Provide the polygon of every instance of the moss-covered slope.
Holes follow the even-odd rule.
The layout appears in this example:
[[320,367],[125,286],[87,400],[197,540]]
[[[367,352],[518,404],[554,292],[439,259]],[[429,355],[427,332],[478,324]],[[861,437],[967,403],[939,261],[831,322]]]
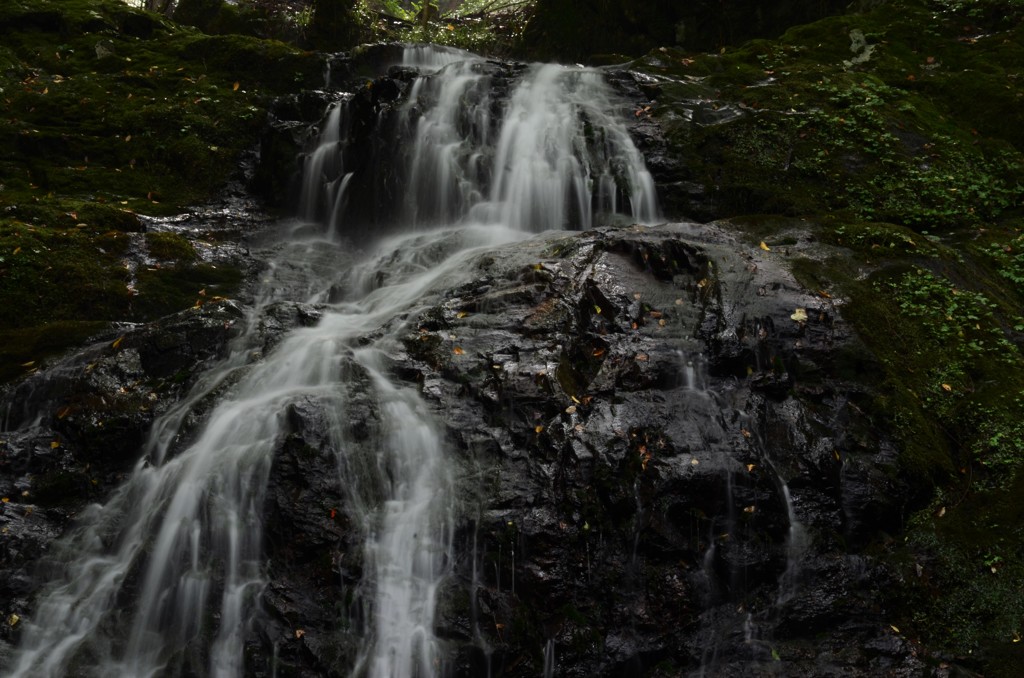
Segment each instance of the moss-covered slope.
[[224,275],[187,258],[172,257],[131,286],[121,257],[142,228],[137,215],[176,213],[184,206],[209,197],[237,167],[239,152],[253,144],[265,118],[264,105],[273,96],[323,77],[319,57],[281,43],[240,36],[208,36],[113,0],[13,0],[0,5],[0,99],[4,109],[0,151],[0,304],[0,379],[6,380],[36,366],[43,355],[76,343],[108,321],[148,319],[192,304],[196,292]]

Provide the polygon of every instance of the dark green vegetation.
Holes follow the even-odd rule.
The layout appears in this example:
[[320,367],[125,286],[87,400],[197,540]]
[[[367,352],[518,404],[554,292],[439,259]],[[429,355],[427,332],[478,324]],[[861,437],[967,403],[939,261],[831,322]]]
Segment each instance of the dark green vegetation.
[[[4,311],[0,324],[0,378],[5,380],[38,366],[42,357],[79,342],[111,321],[146,320],[193,305],[201,288],[217,285],[222,293],[238,282],[239,275],[197,262],[191,246],[171,247],[170,235],[143,235],[138,214],[167,214],[208,196],[236,169],[239,151],[254,144],[265,118],[264,107],[271,97],[322,77],[319,56],[280,43],[235,35],[209,36],[115,1],[16,0],[0,5],[0,100],[3,104],[5,133],[0,138],[0,302]],[[160,264],[131,275],[122,261],[127,250],[147,247]]]
[[[787,256],[804,284],[845,301],[843,310],[878,359],[877,373],[863,375],[881,385],[874,407],[879,420],[892,424],[903,446],[902,468],[920,492],[922,510],[907,521],[908,535],[879,549],[900,570],[905,586],[893,593],[894,624],[904,633],[994,675],[1011,675],[1024,656],[1019,642],[1024,631],[1024,541],[1018,500],[1024,478],[1024,235],[1024,2],[902,1],[793,28],[777,41],[758,40],[713,54],[692,54],[669,48],[654,51],[636,65],[666,78],[651,111],[670,132],[673,148],[685,158],[690,179],[702,185],[706,195],[680,207],[712,217],[730,217],[755,246],[763,240],[775,256]],[[796,243],[802,233],[826,247],[805,258]],[[706,124],[689,123],[688,111]]]

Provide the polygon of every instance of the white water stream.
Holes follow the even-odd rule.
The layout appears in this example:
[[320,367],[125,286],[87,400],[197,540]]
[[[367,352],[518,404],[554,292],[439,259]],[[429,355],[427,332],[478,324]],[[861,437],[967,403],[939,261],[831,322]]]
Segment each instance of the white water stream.
[[[383,242],[357,267],[333,236],[345,233],[345,192],[351,176],[341,164],[345,132],[341,105],[328,115],[317,146],[306,156],[301,215],[322,215],[329,239],[277,244],[265,286],[228,358],[210,370],[181,403],[157,420],[136,469],[110,498],[79,515],[76,526],[51,554],[59,569],[26,624],[21,644],[4,674],[15,677],[204,675],[230,677],[247,675],[243,650],[266,583],[262,516],[268,476],[287,427],[284,416],[289,404],[305,399],[331,404],[331,437],[350,514],[366,535],[363,572],[368,611],[362,646],[352,666],[335,668],[352,676],[386,678],[439,675],[443,657],[433,627],[437,592],[449,567],[456,507],[446,463],[446,442],[437,421],[414,387],[391,376],[388,355],[437,294],[468,279],[479,251],[547,229],[593,225],[601,214],[625,209],[634,221],[657,217],[653,183],[620,120],[622,115],[598,72],[556,65],[528,68],[506,103],[493,107],[482,62],[458,51],[409,50],[409,64],[441,71],[415,81],[404,114],[413,137],[406,201],[408,233]],[[270,305],[283,300],[317,304],[323,313],[317,326],[295,328],[263,355],[260,321]],[[346,438],[346,415],[355,372],[365,376],[380,423],[377,440],[359,447]],[[338,288],[349,290],[342,302],[326,303]],[[502,122],[490,120],[491,111],[504,110]],[[545,663],[555,671],[552,647]],[[194,431],[186,423],[197,418],[202,422]],[[424,113],[413,121],[413,104]]]

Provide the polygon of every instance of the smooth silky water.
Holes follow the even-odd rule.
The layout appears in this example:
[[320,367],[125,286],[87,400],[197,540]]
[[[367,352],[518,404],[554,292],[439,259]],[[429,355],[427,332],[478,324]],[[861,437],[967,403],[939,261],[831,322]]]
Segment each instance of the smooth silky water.
[[[400,111],[407,161],[401,217],[356,266],[346,226],[347,189],[354,175],[341,160],[348,134],[344,98],[326,113],[318,139],[304,156],[299,225],[283,222],[279,241],[267,248],[269,267],[229,356],[202,375],[188,395],[156,421],[134,471],[106,501],[81,512],[72,531],[46,556],[54,573],[4,674],[17,677],[210,675],[246,676],[244,649],[266,582],[261,515],[274,454],[287,430],[284,415],[291,402],[315,402],[326,406],[347,511],[365,536],[363,577],[357,597],[364,609],[361,647],[351,666],[336,667],[343,674],[384,678],[443,675],[442,647],[433,630],[437,594],[452,561],[452,537],[458,511],[447,463],[447,444],[440,425],[415,387],[391,375],[388,358],[417,317],[443,291],[468,280],[482,251],[551,229],[591,227],[617,211],[633,221],[650,222],[658,217],[653,183],[622,122],[626,114],[596,70],[547,65],[527,67],[505,101],[493,102],[484,61],[462,51],[418,46],[406,50],[406,65],[422,70]],[[318,324],[293,330],[266,352],[260,322],[270,307],[297,302],[314,305],[322,313]],[[347,409],[357,383],[370,390],[381,419],[373,440],[356,444],[346,435]],[[546,676],[555,672],[554,647],[545,650]],[[287,235],[319,231],[317,238]]]

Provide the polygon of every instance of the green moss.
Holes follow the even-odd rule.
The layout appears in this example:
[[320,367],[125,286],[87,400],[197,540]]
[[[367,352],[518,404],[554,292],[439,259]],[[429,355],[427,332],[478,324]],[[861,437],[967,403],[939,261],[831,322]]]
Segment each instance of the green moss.
[[133,300],[134,312],[142,319],[152,319],[183,308],[200,305],[217,297],[228,297],[235,293],[242,279],[242,273],[235,267],[191,263],[139,271],[137,284],[138,296]]
[[190,262],[197,259],[197,253],[191,242],[180,234],[167,232],[155,232],[144,235],[148,254],[155,259],[166,261]]
[[[1020,478],[1003,494],[978,494],[970,491],[970,477],[965,475],[961,488],[938,495],[928,510],[915,518],[907,544],[896,551],[906,585],[900,593],[904,610],[901,628],[920,637],[927,644],[942,646],[965,658],[972,656],[985,660],[985,675],[1014,676],[1022,654],[1019,648],[1024,628],[1024,508],[1016,499],[1024,489],[1024,478]],[[1016,658],[1016,662],[1004,663],[1006,658]]]
[[5,382],[38,369],[44,359],[62,352],[72,346],[80,345],[108,326],[106,322],[98,321],[56,321],[25,328],[11,329],[0,329],[0,382]]

